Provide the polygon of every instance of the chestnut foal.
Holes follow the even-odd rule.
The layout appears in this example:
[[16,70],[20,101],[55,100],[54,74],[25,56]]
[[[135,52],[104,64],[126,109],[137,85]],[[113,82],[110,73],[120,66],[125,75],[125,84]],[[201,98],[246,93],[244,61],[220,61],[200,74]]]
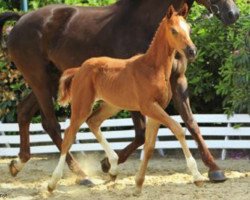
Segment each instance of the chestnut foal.
[[[65,71],[62,76],[60,81],[59,96],[59,101],[62,105],[66,105],[71,101],[71,120],[70,125],[65,132],[61,150],[61,154],[59,162],[53,173],[52,178],[48,185],[48,190],[53,191],[62,176],[66,155],[75,139],[76,134],[81,124],[86,121],[89,127],[103,147],[108,157],[111,167],[109,173],[114,181],[118,172],[117,168],[118,158],[117,154],[111,149],[107,141],[103,136],[100,129],[101,123],[106,119],[114,115],[122,109],[139,111],[148,117],[146,128],[146,138],[144,146],[144,156],[138,173],[136,177],[136,194],[140,194],[148,162],[153,152],[158,131],[160,124],[167,126],[174,134],[181,144],[189,168],[193,176],[195,183],[202,183],[204,178],[199,172],[197,168],[196,162],[192,156],[187,145],[182,127],[167,114],[164,110],[169,103],[172,97],[170,82],[170,77],[175,51],[185,54],[188,59],[193,59],[196,53],[196,49],[188,34],[190,29],[184,18],[187,14],[188,8],[186,3],[183,8],[177,13],[171,5],[166,16],[162,21],[149,48],[145,54],[138,55],[128,59],[116,59],[105,57],[92,58],[84,62],[80,68],[73,68]],[[92,112],[92,106],[97,99],[104,100],[97,111]]]

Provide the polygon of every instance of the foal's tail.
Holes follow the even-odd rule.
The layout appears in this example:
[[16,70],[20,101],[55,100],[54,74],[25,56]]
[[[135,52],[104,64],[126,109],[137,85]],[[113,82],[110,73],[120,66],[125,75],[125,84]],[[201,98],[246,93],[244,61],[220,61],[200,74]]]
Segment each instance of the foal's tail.
[[63,106],[67,106],[69,103],[71,99],[71,87],[72,79],[74,78],[75,74],[79,69],[80,68],[70,68],[72,69],[65,70],[62,75],[60,79],[59,88],[59,95],[58,100],[59,104]]
[[6,22],[12,20],[18,21],[22,16],[21,14],[14,12],[3,12],[5,13],[1,13],[0,16],[0,41],[2,38],[3,27]]

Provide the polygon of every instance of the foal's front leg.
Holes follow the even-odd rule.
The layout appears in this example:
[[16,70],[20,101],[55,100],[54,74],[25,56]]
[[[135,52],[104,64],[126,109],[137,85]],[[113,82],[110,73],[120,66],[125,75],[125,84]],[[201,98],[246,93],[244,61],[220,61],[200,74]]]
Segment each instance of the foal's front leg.
[[149,159],[151,158],[154,150],[155,144],[156,139],[158,131],[160,124],[156,121],[150,118],[149,118],[146,124],[145,142],[144,147],[144,155],[140,165],[140,167],[135,179],[136,185],[136,189],[134,193],[136,196],[140,194],[141,193],[142,187],[145,177],[147,167]]
[[201,155],[201,157],[205,165],[209,167],[209,176],[210,180],[216,182],[225,181],[226,179],[224,173],[215,162],[213,157],[208,148],[201,134],[199,127],[197,123],[194,119],[190,105],[188,91],[188,87],[187,80],[185,74],[185,70],[182,70],[186,68],[186,63],[178,60],[173,69],[177,69],[177,71],[173,72],[172,71],[171,80],[171,84],[173,95],[173,99],[175,106],[180,114],[185,124],[192,136],[195,140],[197,143],[199,151]]
[[200,185],[206,178],[202,176],[198,170],[196,163],[187,145],[184,132],[180,124],[178,123],[174,120],[156,103],[152,103],[152,104],[144,108],[143,114],[157,121],[170,129],[179,141],[181,144],[187,163],[187,165],[192,174],[194,181],[195,185]]

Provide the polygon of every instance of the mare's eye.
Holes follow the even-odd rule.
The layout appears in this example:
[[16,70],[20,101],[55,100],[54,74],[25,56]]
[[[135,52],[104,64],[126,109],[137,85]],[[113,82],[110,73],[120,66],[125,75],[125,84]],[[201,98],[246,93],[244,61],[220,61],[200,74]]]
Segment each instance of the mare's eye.
[[177,34],[178,36],[178,31],[176,29],[172,28],[171,29],[172,34],[176,36]]

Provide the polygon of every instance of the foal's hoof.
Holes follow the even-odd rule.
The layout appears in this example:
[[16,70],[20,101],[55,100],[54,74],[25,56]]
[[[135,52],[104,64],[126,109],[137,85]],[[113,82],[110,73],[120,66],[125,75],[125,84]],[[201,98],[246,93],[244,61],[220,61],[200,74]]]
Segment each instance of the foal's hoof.
[[47,189],[49,193],[53,193],[53,192],[55,188],[55,187],[48,186],[50,185],[48,183]]
[[142,189],[143,188],[136,187],[133,193],[133,196],[139,197],[141,195]]
[[115,181],[117,177],[117,175],[108,174],[110,175],[110,179],[104,182],[106,183],[103,184],[108,185],[106,184],[111,184],[115,183]]
[[115,181],[117,177],[117,175],[108,174],[110,175],[110,181],[115,182]]
[[105,173],[108,173],[111,167],[111,166],[107,157],[105,157],[101,162],[102,171]]
[[200,181],[194,181],[194,184],[199,187],[203,186],[204,182],[203,180],[198,180]]
[[212,182],[223,182],[227,180],[226,175],[225,177],[224,171],[220,170],[215,170],[217,171],[209,171],[208,174],[209,180]]
[[17,162],[16,160],[12,160],[9,165],[9,170],[11,175],[14,177],[19,173],[19,170],[14,166],[18,163]]
[[95,185],[91,180],[87,179],[81,179],[83,180],[79,180],[76,182],[80,185],[82,185],[88,187],[93,187]]

